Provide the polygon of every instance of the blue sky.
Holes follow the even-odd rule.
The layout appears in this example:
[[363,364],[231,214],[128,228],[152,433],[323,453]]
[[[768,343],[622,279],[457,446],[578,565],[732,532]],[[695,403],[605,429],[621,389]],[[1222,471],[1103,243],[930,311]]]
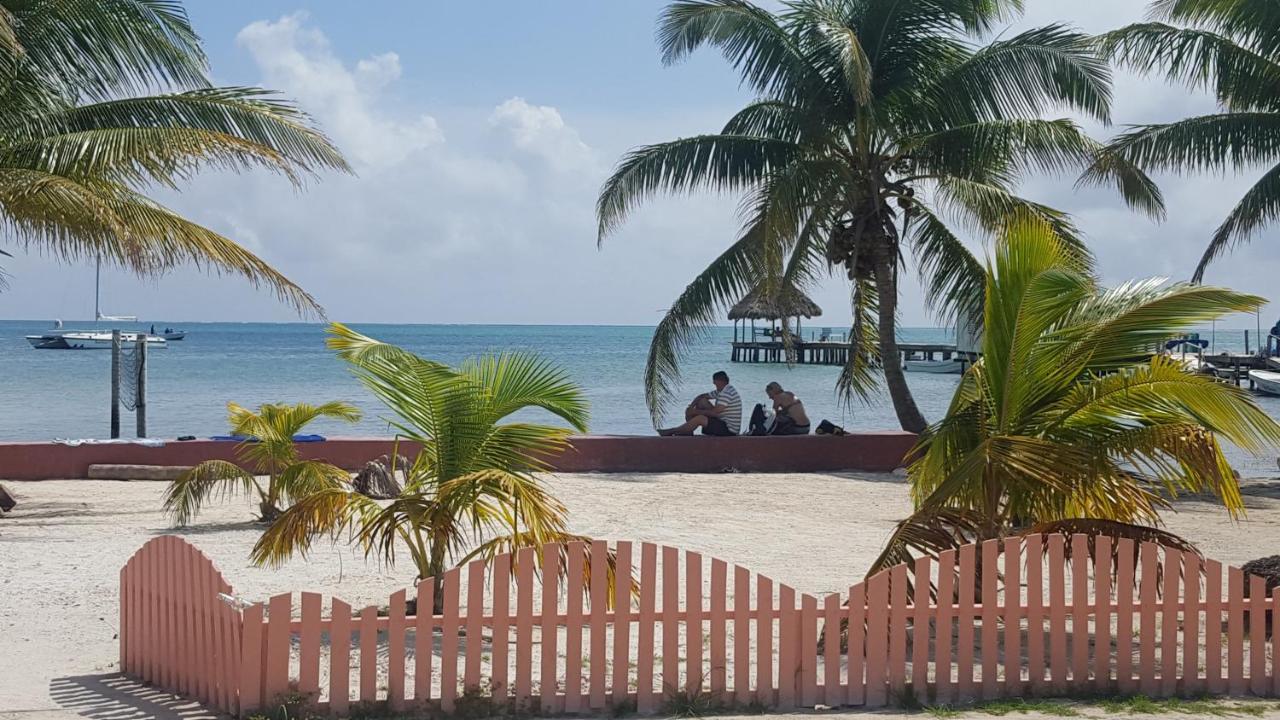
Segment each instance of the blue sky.
[[[178,194],[156,192],[161,201],[249,246],[317,296],[333,319],[369,322],[654,323],[683,286],[734,237],[736,198],[709,196],[657,200],[643,207],[601,251],[595,250],[594,199],[601,183],[623,152],[638,145],[716,129],[748,97],[720,56],[708,50],[675,67],[662,67],[654,40],[655,21],[664,3],[645,0],[521,2],[330,2],[315,0],[191,1],[187,8],[206,43],[216,83],[264,85],[297,100],[337,142],[357,168],[357,177],[324,176],[297,193],[277,176],[204,174]],[[1199,256],[1205,238],[1258,173],[1235,177],[1160,178],[1170,204],[1170,219],[1161,226],[1126,211],[1109,191],[1074,192],[1070,179],[1032,178],[1024,194],[1074,213],[1090,237],[1107,281],[1154,275],[1186,277]],[[210,277],[189,268],[154,281],[138,281],[119,272],[107,273],[104,310],[159,320],[293,320],[291,311],[238,279]],[[13,287],[0,298],[0,316],[9,318],[88,317],[92,307],[92,269],[25,254],[7,263]],[[1122,75],[1117,78],[1116,123],[1156,121],[1211,110],[1210,101],[1175,87]],[[1062,19],[1095,33],[1141,18],[1143,4],[1134,0],[1064,3],[1029,0],[1027,16],[1014,29]],[[1268,234],[1218,264],[1208,279],[1266,295],[1280,271]],[[814,293],[826,312],[821,325],[842,325],[847,317],[847,286],[834,278]],[[907,281],[901,322],[908,325],[931,324],[914,281]],[[1100,138],[1118,129],[1089,127]]]

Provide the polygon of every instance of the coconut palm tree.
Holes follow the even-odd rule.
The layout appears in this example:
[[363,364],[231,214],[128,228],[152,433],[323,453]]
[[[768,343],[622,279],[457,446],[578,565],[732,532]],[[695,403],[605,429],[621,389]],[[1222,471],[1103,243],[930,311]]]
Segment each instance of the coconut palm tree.
[[349,481],[319,488],[300,498],[270,526],[252,550],[253,562],[276,566],[295,554],[306,555],[316,537],[347,532],[367,553],[393,565],[398,550],[406,549],[420,579],[435,577],[438,591],[446,566],[523,547],[585,538],[567,533],[567,511],[535,474],[548,468],[544,460],[567,449],[570,428],[507,419],[513,414],[530,409],[545,410],[579,432],[586,432],[588,410],[584,393],[557,368],[529,353],[508,353],[471,360],[455,369],[367,337],[335,322],[328,342],[362,382],[398,416],[390,421],[400,436],[422,447],[408,469],[402,494],[385,504],[354,491]]
[[204,52],[180,2],[173,0],[63,0],[59,2],[0,1],[0,227],[8,240],[66,261],[95,256],[148,276],[185,263],[243,276],[255,285],[265,284],[303,313],[320,310],[315,299],[244,247],[165,208],[144,194],[149,186],[176,188],[205,166],[236,171],[259,167],[279,172],[296,184],[324,169],[349,170],[340,153],[294,105],[260,88],[210,86]]
[[[1014,194],[1019,176],[1027,172],[1087,168],[1083,182],[1116,181],[1127,200],[1159,213],[1160,196],[1147,177],[1113,158],[1097,163],[1098,146],[1070,119],[1042,119],[1041,114],[1062,107],[1106,122],[1110,98],[1108,70],[1087,37],[1058,24],[1026,31],[981,45],[977,42],[1021,5],[1013,0],[793,0],[776,15],[743,0],[676,0],[662,14],[657,32],[664,62],[675,63],[705,44],[720,49],[758,99],[730,118],[721,131],[641,147],[626,155],[603,187],[597,205],[601,242],[645,199],[660,192],[725,191],[744,193],[745,224],[739,238],[688,286],[659,323],[650,348],[646,372],[647,400],[656,421],[662,416],[678,373],[679,357],[716,318],[719,308],[736,301],[761,279],[804,286],[837,264],[851,280],[854,311],[850,360],[838,383],[844,398],[868,394],[877,380],[870,366],[872,356],[899,357],[895,336],[899,269],[905,254],[913,254],[932,302],[942,315],[981,308],[982,269],[952,228],[958,226],[983,233],[996,231],[1013,218],[1032,216],[1050,220],[1064,235],[1075,238],[1075,230],[1063,214]],[[926,427],[897,362],[886,362],[882,371],[902,427],[916,432]]]
[[1132,537],[1185,547],[1184,541],[1160,529],[1160,515],[1179,494],[1208,493],[1217,498],[1232,519],[1244,512],[1237,480],[1221,450],[1220,439],[1257,453],[1280,444],[1280,428],[1243,389],[1186,371],[1178,362],[1150,351],[1165,339],[1229,313],[1254,310],[1264,299],[1214,287],[1142,279],[1105,290],[1069,247],[1042,224],[1033,223],[1012,228],[1000,239],[987,272],[983,357],[964,374],[946,416],[922,435],[908,472],[915,513],[896,528],[874,570],[970,542],[1029,532],[1083,532]]
[[[260,520],[270,522],[280,515],[282,505],[309,494],[318,488],[335,486],[350,479],[347,472],[322,460],[302,460],[293,439],[310,423],[321,417],[351,422],[358,421],[361,415],[357,408],[345,402],[329,402],[320,405],[300,404],[263,404],[253,411],[234,403],[228,403],[229,422],[232,435],[246,438],[236,448],[238,463],[212,459],[198,464],[175,479],[166,492],[164,508],[178,525],[186,525],[216,493],[223,499],[242,491],[258,499]],[[258,480],[258,476],[266,476],[266,487]]]
[[1280,55],[1280,5],[1262,0],[1160,0],[1150,5],[1150,21],[1133,24],[1102,36],[1102,48],[1121,65],[1140,72],[1164,74],[1168,80],[1213,93],[1221,112],[1165,123],[1136,125],[1114,139],[1108,149],[1119,157],[1147,169],[1180,172],[1241,170],[1251,166],[1270,166],[1259,180],[1248,190],[1214,232],[1192,277],[1200,282],[1210,262],[1235,245],[1249,240],[1280,215]]

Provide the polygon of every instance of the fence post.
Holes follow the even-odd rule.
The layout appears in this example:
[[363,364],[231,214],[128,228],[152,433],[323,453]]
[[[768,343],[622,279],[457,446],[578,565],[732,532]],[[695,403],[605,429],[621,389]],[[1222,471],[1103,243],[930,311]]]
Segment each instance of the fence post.
[[120,412],[119,407],[120,387],[121,339],[119,329],[112,329],[111,354],[110,403],[110,439],[116,439],[120,438]]
[[136,351],[137,355],[137,367],[135,413],[136,421],[136,436],[144,439],[147,435],[146,403],[147,357],[148,340],[145,334],[139,332]]

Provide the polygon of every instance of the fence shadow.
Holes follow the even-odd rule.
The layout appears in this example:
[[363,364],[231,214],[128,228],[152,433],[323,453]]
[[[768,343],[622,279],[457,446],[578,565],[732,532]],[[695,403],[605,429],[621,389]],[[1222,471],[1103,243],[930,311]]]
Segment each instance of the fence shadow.
[[117,673],[109,674],[72,676],[55,678],[50,682],[50,697],[61,707],[84,717],[102,720],[212,720],[223,716],[201,705],[197,701],[160,690]]

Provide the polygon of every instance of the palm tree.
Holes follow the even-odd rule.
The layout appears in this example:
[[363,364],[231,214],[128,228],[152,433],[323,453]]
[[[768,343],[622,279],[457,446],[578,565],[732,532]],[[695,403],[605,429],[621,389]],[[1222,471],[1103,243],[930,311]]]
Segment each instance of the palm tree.
[[1243,389],[1186,371],[1177,361],[1150,351],[1164,340],[1229,313],[1255,309],[1264,299],[1214,287],[1143,279],[1105,290],[1066,244],[1040,223],[1011,228],[1000,240],[987,273],[983,357],[964,374],[946,416],[922,436],[908,471],[915,513],[899,525],[872,571],[909,560],[914,553],[934,554],[965,543],[1023,533],[1082,532],[1132,537],[1186,548],[1186,542],[1160,529],[1160,515],[1179,494],[1211,493],[1234,519],[1244,513],[1238,482],[1220,447],[1220,437],[1254,453],[1280,444],[1280,428]]
[[[601,243],[643,199],[660,192],[729,191],[744,193],[744,226],[738,240],[693,280],[659,323],[650,348],[646,372],[647,401],[656,422],[662,416],[678,373],[679,357],[716,318],[718,309],[737,300],[763,276],[776,283],[806,286],[835,264],[852,280],[853,315],[850,360],[837,385],[845,399],[870,394],[877,379],[870,366],[873,356],[898,357],[895,329],[900,259],[912,252],[935,307],[944,317],[981,307],[982,269],[951,228],[953,222],[982,233],[996,232],[1013,218],[1040,217],[1074,240],[1075,230],[1063,214],[1013,193],[1022,173],[1085,167],[1084,182],[1116,181],[1127,200],[1155,213],[1162,207],[1156,187],[1141,173],[1113,158],[1099,162],[1097,145],[1070,119],[1042,120],[1041,113],[1063,107],[1106,122],[1110,100],[1109,71],[1086,36],[1059,25],[1030,30],[978,46],[977,41],[1021,6],[1014,0],[793,0],[775,15],[743,0],[677,0],[662,15],[657,33],[665,63],[680,61],[702,45],[717,46],[759,98],[732,117],[721,131],[638,148],[626,155],[602,188],[597,207]],[[902,428],[918,432],[926,427],[897,362],[885,362],[883,374]]]
[[[257,497],[261,521],[273,521],[281,512],[281,505],[305,496],[317,489],[350,481],[348,472],[321,460],[302,460],[293,439],[310,423],[321,417],[351,422],[358,421],[361,415],[357,408],[345,402],[329,402],[320,405],[300,404],[262,404],[255,412],[234,403],[228,403],[229,421],[232,435],[246,438],[237,447],[237,463],[212,459],[198,464],[175,479],[166,492],[164,508],[177,524],[184,525],[190,522],[216,492],[224,499],[240,491]],[[256,476],[266,476],[267,483],[265,488]]]
[[361,381],[399,417],[390,421],[400,436],[422,447],[408,469],[402,494],[384,505],[355,491],[348,481],[320,488],[300,498],[267,529],[251,553],[257,564],[278,565],[296,553],[305,556],[316,537],[347,532],[370,554],[394,565],[397,549],[406,547],[419,579],[435,577],[437,604],[444,599],[439,591],[446,564],[488,557],[520,547],[585,538],[567,533],[567,511],[535,473],[547,469],[545,459],[568,449],[569,428],[504,419],[527,409],[543,409],[584,433],[589,409],[582,391],[557,368],[531,354],[508,353],[471,360],[455,369],[367,337],[337,323],[331,325],[329,345],[347,362]]
[[349,170],[340,153],[295,106],[260,88],[210,86],[205,55],[180,3],[173,0],[63,0],[59,2],[0,1],[0,225],[17,243],[67,261],[96,256],[147,276],[186,263],[243,276],[256,286],[264,283],[304,314],[320,310],[311,296],[244,247],[165,208],[143,193],[149,185],[175,188],[205,166],[238,171],[260,166],[283,174],[296,185],[322,169]]
[[1221,112],[1165,123],[1137,125],[1115,138],[1107,148],[1118,157],[1148,169],[1180,172],[1240,170],[1252,165],[1271,165],[1261,178],[1249,189],[1214,232],[1192,277],[1198,283],[1213,260],[1237,243],[1247,242],[1275,219],[1280,211],[1280,100],[1276,90],[1280,77],[1280,4],[1256,0],[1159,0],[1150,6],[1151,21],[1133,24],[1102,36],[1102,48],[1121,65],[1143,73],[1163,73],[1168,80],[1213,93]]

